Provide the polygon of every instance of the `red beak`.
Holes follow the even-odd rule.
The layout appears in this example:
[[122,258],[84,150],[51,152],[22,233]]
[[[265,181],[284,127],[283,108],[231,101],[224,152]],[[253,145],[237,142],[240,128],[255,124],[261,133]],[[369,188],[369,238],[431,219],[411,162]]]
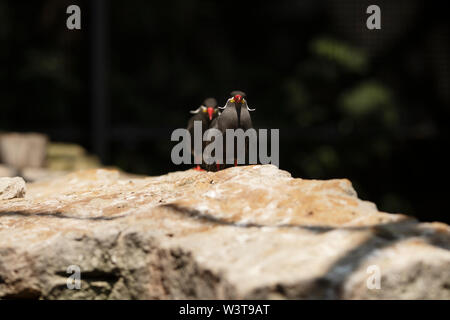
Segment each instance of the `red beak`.
[[211,121],[213,116],[214,110],[214,108],[212,107],[208,107],[207,110],[209,116],[209,120]]
[[234,98],[235,102],[240,103],[241,103],[242,97],[241,95],[235,95]]

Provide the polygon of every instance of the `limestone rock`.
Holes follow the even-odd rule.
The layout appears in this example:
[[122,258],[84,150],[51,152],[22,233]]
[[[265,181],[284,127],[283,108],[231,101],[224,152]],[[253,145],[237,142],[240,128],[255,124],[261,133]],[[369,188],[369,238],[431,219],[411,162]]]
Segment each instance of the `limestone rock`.
[[[89,299],[170,299],[174,298],[233,299],[450,299],[450,227],[441,223],[420,223],[404,215],[379,212],[374,204],[359,200],[350,182],[344,179],[327,181],[295,179],[288,173],[269,165],[232,168],[214,173],[190,170],[157,177],[127,178],[112,170],[91,170],[79,172],[28,185],[27,198],[0,201],[0,298]],[[81,284],[80,290],[67,288],[68,277],[79,268]]]
[[2,177],[4,178],[0,178],[0,200],[6,200],[16,198],[22,198],[25,196],[26,190],[25,181],[20,177],[8,178],[10,177]]
[[42,134],[34,133],[23,134],[21,133],[8,133],[0,135],[0,162],[2,162],[13,168],[20,169],[27,167],[44,167],[47,151],[47,147],[48,137]]

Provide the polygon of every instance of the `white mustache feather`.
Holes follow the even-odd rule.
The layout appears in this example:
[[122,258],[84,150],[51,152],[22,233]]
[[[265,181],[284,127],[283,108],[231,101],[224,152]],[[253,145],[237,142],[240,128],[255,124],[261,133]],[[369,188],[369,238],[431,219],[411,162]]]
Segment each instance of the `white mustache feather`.
[[195,110],[191,110],[190,113],[192,114],[196,114],[200,112],[200,110],[203,110],[201,109],[206,107],[203,106],[201,106]]

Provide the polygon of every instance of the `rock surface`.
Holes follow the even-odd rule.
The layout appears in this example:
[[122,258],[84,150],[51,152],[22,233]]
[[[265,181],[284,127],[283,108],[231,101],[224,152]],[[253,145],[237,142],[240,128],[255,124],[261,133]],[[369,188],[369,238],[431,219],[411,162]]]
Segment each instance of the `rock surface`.
[[22,198],[24,197],[26,192],[26,188],[25,181],[20,177],[16,177],[12,178],[8,177],[2,177],[4,178],[0,178],[0,200],[7,200],[15,198]]
[[[157,177],[124,179],[117,171],[103,170],[82,171],[46,181],[30,184],[25,199],[0,200],[0,298],[89,299],[156,299],[189,298],[212,299],[224,298],[277,299],[450,299],[450,227],[441,223],[420,223],[404,215],[379,212],[372,203],[359,200],[348,179],[326,181],[295,179],[272,165],[231,168],[215,173],[190,170]],[[77,267],[81,271],[81,289],[67,289],[67,279]],[[366,285],[377,283],[378,270],[380,277],[380,289]]]

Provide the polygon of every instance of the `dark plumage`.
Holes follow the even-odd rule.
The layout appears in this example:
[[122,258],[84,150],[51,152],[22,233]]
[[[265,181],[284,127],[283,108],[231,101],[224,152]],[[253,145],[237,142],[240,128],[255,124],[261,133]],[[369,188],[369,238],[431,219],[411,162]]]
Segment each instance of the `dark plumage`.
[[[218,129],[222,133],[224,141],[223,156],[224,154],[224,163],[226,160],[226,129],[242,129],[245,131],[248,129],[253,128],[250,111],[254,111],[254,109],[250,109],[245,98],[246,94],[241,91],[232,91],[231,95],[224,107],[219,107],[222,111],[219,117],[212,121],[210,128]],[[227,167],[226,163],[221,165],[209,165],[207,169],[213,171]],[[248,155],[248,141],[246,141],[245,147],[246,159]],[[235,144],[234,153],[235,162],[237,157],[237,147]]]
[[[207,98],[200,107],[195,110],[189,112],[194,115],[189,119],[187,128],[191,136],[191,152],[195,159],[202,159],[202,154],[196,154],[194,148],[194,121],[200,121],[201,123],[202,135],[209,128],[212,121],[221,113],[217,107],[217,103],[216,99],[212,98]],[[202,147],[201,152],[203,152],[206,143],[202,141]],[[195,170],[201,170],[201,166],[197,164]]]

